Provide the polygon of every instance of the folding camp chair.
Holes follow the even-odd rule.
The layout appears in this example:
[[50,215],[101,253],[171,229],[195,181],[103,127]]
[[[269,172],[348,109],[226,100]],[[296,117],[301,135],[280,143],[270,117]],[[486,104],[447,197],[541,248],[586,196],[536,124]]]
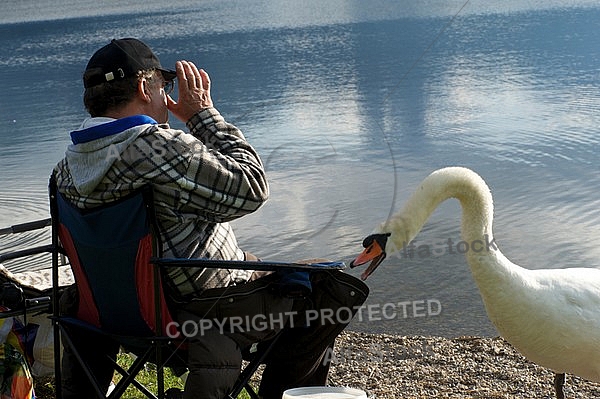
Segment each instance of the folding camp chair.
[[[51,254],[53,250],[52,244],[46,244],[19,250],[9,251],[0,254],[0,305],[9,309],[0,312],[0,318],[16,316],[32,312],[40,312],[51,313],[50,302],[50,289],[45,289],[36,287],[23,281],[2,266],[4,262],[16,260],[44,254]],[[42,219],[34,221],[15,225],[0,229],[0,236],[14,234],[25,233],[46,228],[51,225],[51,219]]]
[[49,317],[52,313],[49,283],[51,279],[47,279],[48,284],[33,284],[27,273],[17,272],[13,273],[10,269],[33,266],[50,270],[49,255],[53,249],[50,244],[42,244],[25,247],[30,232],[37,236],[37,230],[43,229],[50,225],[50,218],[19,224],[0,229],[0,236],[17,235],[8,239],[15,247],[4,248],[0,256],[0,321],[1,329],[0,354],[2,397],[12,397],[18,393],[23,397],[33,393],[33,376],[45,376],[52,373],[52,335],[47,334],[52,330]]
[[[134,379],[147,361],[157,363],[157,398],[164,397],[164,382],[163,367],[168,366],[180,366],[185,364],[185,356],[180,356],[178,348],[181,342],[169,337],[165,330],[171,318],[161,287],[161,274],[163,268],[174,266],[261,270],[285,270],[305,272],[318,269],[342,269],[345,265],[340,262],[312,265],[273,262],[223,261],[192,259],[163,259],[161,251],[161,245],[154,218],[152,191],[148,186],[127,197],[103,206],[89,210],[81,210],[72,205],[58,192],[53,177],[50,181],[50,199],[53,233],[53,244],[56,248],[52,266],[57,267],[57,254],[64,250],[70,261],[79,294],[79,306],[76,317],[59,315],[58,306],[54,307],[55,332],[61,334],[63,345],[71,347],[77,354],[77,348],[73,345],[70,332],[74,329],[82,329],[109,336],[138,356],[128,371],[115,364],[115,370],[123,375],[108,397],[100,388],[94,376],[82,359],[78,359],[95,387],[99,397],[119,398],[131,383],[151,399],[156,396]],[[242,372],[235,386],[225,398],[235,398],[245,387],[252,398],[259,398],[249,386],[248,382],[272,346],[262,347]],[[56,387],[58,399],[61,394],[60,355],[55,353]]]
[[[3,267],[3,263],[7,261],[14,261],[20,259],[39,255],[52,253],[53,248],[50,244],[46,244],[19,250],[3,252],[0,256],[0,305],[5,306],[7,310],[0,312],[0,318],[10,317],[33,312],[44,312],[51,313],[50,304],[49,290],[36,287],[22,281],[16,276]],[[50,226],[51,219],[41,219],[36,221],[19,224],[0,229],[0,235],[4,235],[25,233],[45,228]]]

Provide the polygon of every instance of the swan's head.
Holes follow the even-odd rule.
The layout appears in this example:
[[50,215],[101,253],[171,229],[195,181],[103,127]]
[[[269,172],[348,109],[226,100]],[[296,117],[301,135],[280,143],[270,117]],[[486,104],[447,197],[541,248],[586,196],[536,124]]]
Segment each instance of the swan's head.
[[351,269],[352,268],[363,265],[370,261],[371,262],[365,271],[361,275],[361,279],[365,280],[370,276],[386,257],[386,247],[388,238],[392,233],[379,233],[370,235],[363,240],[363,247],[365,248],[362,253],[357,256],[350,264]]

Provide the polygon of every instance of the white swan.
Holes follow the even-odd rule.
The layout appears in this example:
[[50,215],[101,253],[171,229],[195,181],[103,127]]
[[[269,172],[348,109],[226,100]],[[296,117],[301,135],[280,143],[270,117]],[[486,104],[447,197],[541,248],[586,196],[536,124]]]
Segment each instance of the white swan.
[[372,235],[364,240],[365,249],[349,266],[355,267],[372,261],[361,277],[365,280],[389,253],[399,250],[413,239],[439,204],[449,198],[458,198],[462,209],[462,239],[469,243],[491,243],[489,251],[468,251],[465,255],[479,290],[489,318],[503,338],[530,360],[541,366],[551,369],[556,373],[555,384],[557,396],[561,399],[565,373],[571,373],[591,381],[600,382],[600,269],[582,268],[529,270],[512,263],[497,248],[492,231],[493,210],[492,197],[488,187],[481,177],[469,169],[458,167],[451,167],[435,171],[424,180],[402,210],[377,227]]

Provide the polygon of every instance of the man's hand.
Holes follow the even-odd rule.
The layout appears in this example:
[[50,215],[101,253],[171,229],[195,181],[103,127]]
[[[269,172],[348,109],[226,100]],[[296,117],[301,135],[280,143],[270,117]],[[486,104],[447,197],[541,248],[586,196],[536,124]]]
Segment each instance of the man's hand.
[[174,116],[185,123],[195,114],[201,110],[213,106],[212,100],[210,94],[210,79],[207,73],[202,69],[199,70],[192,62],[186,61],[177,61],[176,66],[176,70],[178,81],[178,102],[174,101],[170,96],[167,96],[167,106]]

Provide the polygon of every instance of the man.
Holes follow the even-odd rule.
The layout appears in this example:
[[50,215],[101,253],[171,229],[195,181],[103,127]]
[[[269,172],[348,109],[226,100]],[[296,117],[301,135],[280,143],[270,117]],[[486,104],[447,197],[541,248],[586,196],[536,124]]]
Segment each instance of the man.
[[[78,208],[92,208],[118,199],[147,184],[153,185],[157,216],[165,256],[239,260],[256,258],[240,249],[228,222],[256,210],[268,199],[268,186],[262,162],[240,130],[226,121],[212,105],[209,74],[188,61],[177,61],[175,71],[165,69],[149,47],[137,39],[121,39],[113,41],[96,52],[89,61],[83,76],[85,105],[91,117],[85,120],[79,130],[71,133],[72,144],[68,147],[65,158],[54,168],[58,190]],[[334,308],[344,306],[354,310],[364,302],[369,291],[363,283],[342,273],[318,273],[312,279],[312,292],[307,302],[278,295],[273,288],[279,286],[273,275],[264,276],[248,271],[217,269],[174,269],[165,276],[164,284],[178,321],[255,316],[261,313],[289,315],[307,309],[307,303],[322,307]],[[282,326],[269,325],[269,328],[225,329],[214,326],[188,338],[190,373],[186,383],[184,398],[223,398],[240,373],[241,353],[257,342],[271,338]],[[283,390],[293,386],[326,384],[328,365],[322,362],[325,353],[349,320],[339,323],[329,323],[285,330],[279,348],[268,360],[260,390],[264,398],[280,398]],[[115,357],[118,347],[113,342],[89,343],[83,340],[78,343],[100,380],[108,387],[113,372],[98,355],[105,352]],[[64,357],[64,398],[91,397],[89,384],[67,351]],[[169,111],[188,126],[189,133],[168,127]],[[178,81],[178,100],[173,100],[169,94],[176,77]]]

